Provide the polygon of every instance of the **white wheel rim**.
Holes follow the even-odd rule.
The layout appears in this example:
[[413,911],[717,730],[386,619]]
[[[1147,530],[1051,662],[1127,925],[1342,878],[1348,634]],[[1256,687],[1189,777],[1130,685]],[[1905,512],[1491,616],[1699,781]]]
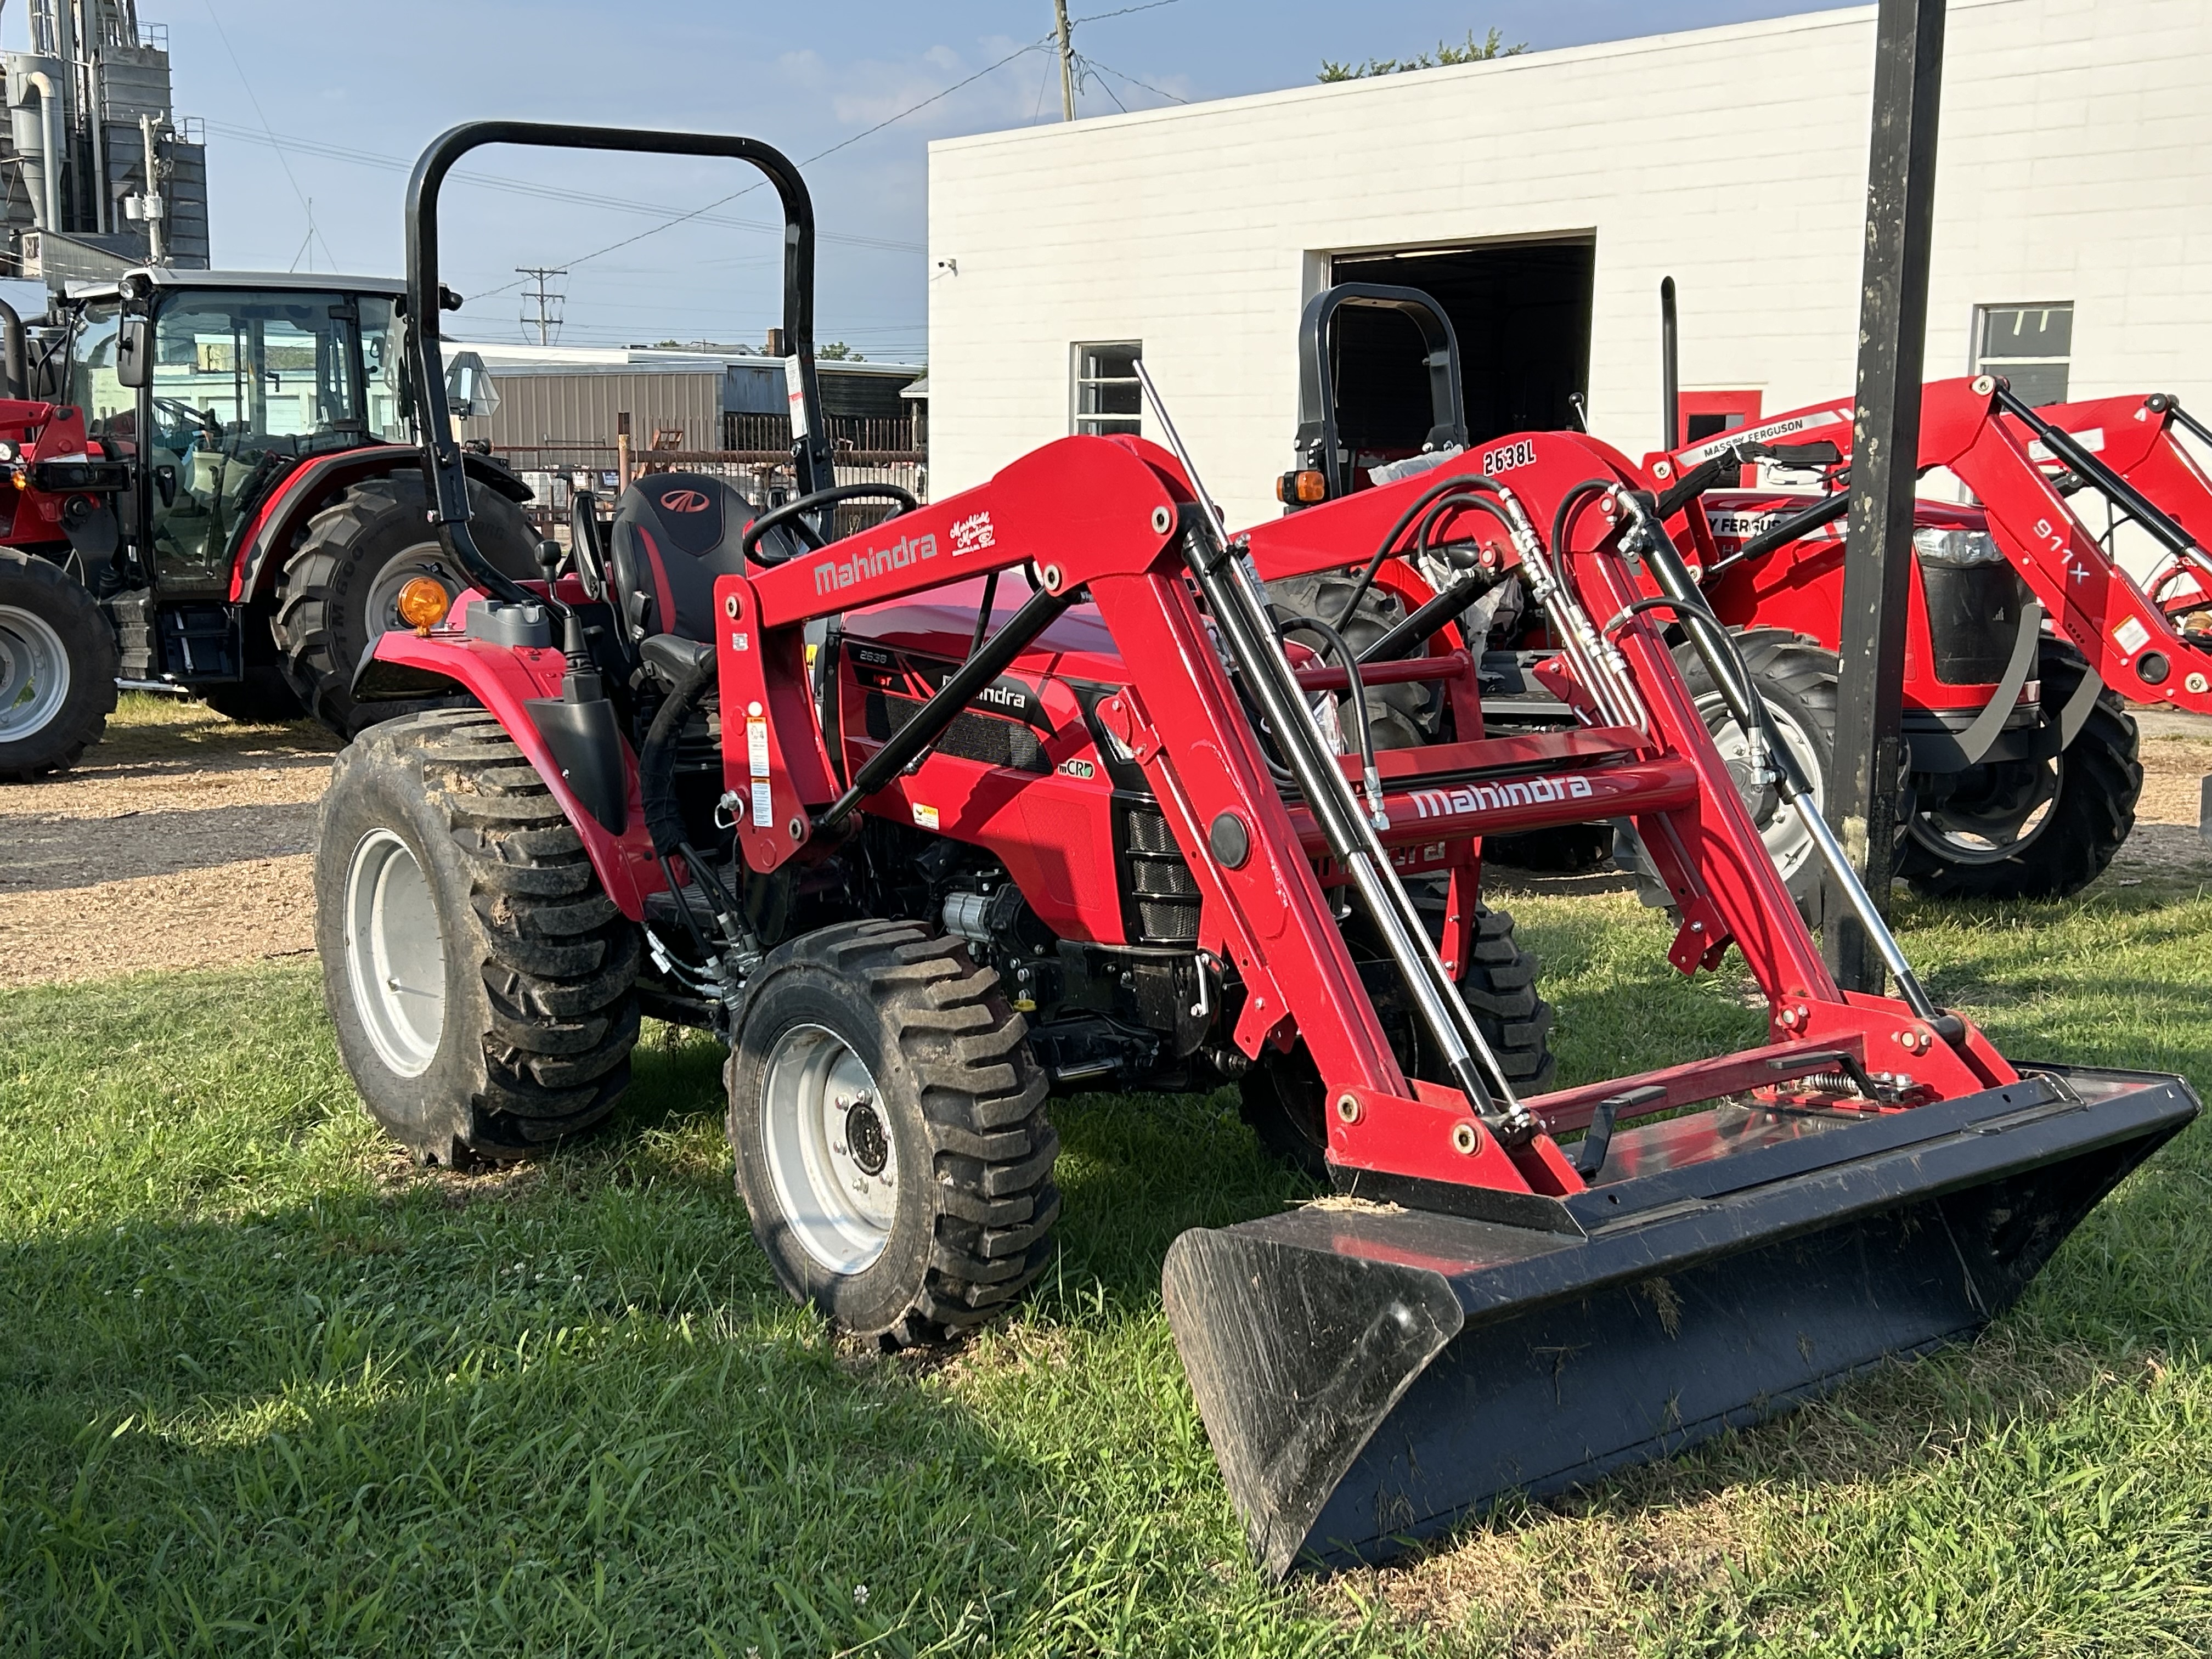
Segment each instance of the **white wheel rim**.
[[20,607],[0,605],[0,742],[18,742],[36,734],[53,720],[68,698],[71,683],[71,670],[67,653],[57,631],[39,615]]
[[411,849],[396,833],[380,828],[364,836],[353,853],[346,884],[346,964],[355,1006],[380,1059],[397,1075],[412,1078],[429,1069],[442,1036],[446,996],[444,944],[429,884]]
[[[1771,785],[1760,781],[1753,775],[1751,744],[1717,692],[1698,699],[1698,708],[1770,855],[1786,884],[1793,881],[1815,850],[1811,838],[1795,811],[1784,807]],[[1825,784],[1820,762],[1808,736],[1792,717],[1770,702],[1766,705],[1768,716],[1814,787],[1813,802],[1816,811],[1821,806]]]
[[846,1277],[863,1272],[881,1255],[896,1217],[899,1168],[895,1141],[868,1069],[846,1042],[827,1028],[804,1024],[787,1031],[776,1042],[763,1073],[759,1108],[765,1160],[784,1223],[810,1257],[832,1273]]

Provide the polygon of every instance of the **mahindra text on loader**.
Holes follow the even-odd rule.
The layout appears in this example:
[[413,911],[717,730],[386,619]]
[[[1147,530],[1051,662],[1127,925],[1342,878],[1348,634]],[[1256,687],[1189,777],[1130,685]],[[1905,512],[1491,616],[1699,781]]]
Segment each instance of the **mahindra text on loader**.
[[[1548,1492],[1760,1417],[1881,1361],[1972,1333],[2010,1304],[2086,1211],[2197,1110],[2179,1079],[2015,1063],[1928,996],[1814,814],[1803,774],[1777,748],[1778,781],[1890,963],[1899,996],[1844,995],[1828,975],[1688,692],[1659,624],[1680,619],[1741,720],[1760,719],[1735,657],[1627,460],[1586,436],[1550,434],[1510,489],[1468,462],[1229,536],[1148,380],[1163,447],[1134,438],[1069,437],[928,507],[875,485],[831,486],[811,367],[813,218],[805,185],[783,155],[750,139],[488,121],[448,131],[416,165],[408,222],[410,304],[437,293],[439,187],[462,155],[491,143],[735,158],[767,175],[787,219],[784,326],[798,358],[799,496],[766,512],[716,477],[656,474],[623,493],[607,526],[587,500],[538,582],[506,577],[476,549],[463,455],[436,434],[423,456],[441,543],[472,585],[439,623],[380,637],[350,687],[360,699],[465,691],[477,704],[373,726],[336,763],[317,856],[318,940],[341,1053],[373,1115],[423,1158],[517,1158],[592,1125],[621,1093],[641,1009],[723,1036],[737,1185],[778,1279],[848,1332],[891,1345],[935,1342],[1008,1310],[1046,1266],[1059,1205],[1047,1100],[1055,1086],[1241,1087],[1320,1160],[1340,1200],[1179,1237],[1164,1262],[1164,1302],[1225,1480],[1266,1569],[1379,1557],[1515,1491]],[[1547,1009],[1507,917],[1480,902],[1481,836],[1617,815],[1636,824],[1681,918],[1669,959],[1688,975],[1741,951],[1770,1014],[1764,1043],[1654,1073],[1551,1088]],[[1272,615],[1261,585],[1401,556],[1413,520],[1449,501],[1442,541],[1497,527],[1507,545],[1358,653],[1328,642],[1328,619]],[[1559,631],[1550,683],[1578,718],[1557,732],[1486,735],[1474,665],[1451,619],[1510,584]],[[1382,691],[1440,687],[1449,715],[1436,742],[1381,750],[1369,741]],[[448,434],[438,340],[412,336],[421,430]],[[823,536],[827,510],[870,493],[901,511],[842,542]]]

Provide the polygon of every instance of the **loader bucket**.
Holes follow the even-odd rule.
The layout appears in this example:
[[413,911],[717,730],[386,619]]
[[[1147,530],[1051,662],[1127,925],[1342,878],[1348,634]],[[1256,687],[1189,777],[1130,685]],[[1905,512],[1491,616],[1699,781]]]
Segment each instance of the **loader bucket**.
[[2178,1077],[2047,1066],[2010,1085],[1884,1116],[1727,1106],[1616,1133],[1598,1185],[1560,1201],[1516,1196],[1510,1212],[1482,1212],[1489,1195],[1474,1189],[1400,1187],[1395,1204],[1337,1199],[1230,1228],[1183,1233],[1165,1258],[1164,1305],[1228,1489],[1267,1570],[1377,1561],[1512,1494],[1549,1495],[1770,1416],[1874,1366],[1970,1335],[2010,1304],[2090,1207],[2197,1112],[2197,1097]]

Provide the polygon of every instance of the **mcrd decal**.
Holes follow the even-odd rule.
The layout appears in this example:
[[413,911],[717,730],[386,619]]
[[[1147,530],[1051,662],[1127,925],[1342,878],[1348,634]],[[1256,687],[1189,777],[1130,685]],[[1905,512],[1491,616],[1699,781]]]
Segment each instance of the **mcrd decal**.
[[1081,780],[1090,780],[1095,776],[1096,768],[1092,762],[1079,758],[1066,760],[1059,763],[1056,769],[1061,775]]

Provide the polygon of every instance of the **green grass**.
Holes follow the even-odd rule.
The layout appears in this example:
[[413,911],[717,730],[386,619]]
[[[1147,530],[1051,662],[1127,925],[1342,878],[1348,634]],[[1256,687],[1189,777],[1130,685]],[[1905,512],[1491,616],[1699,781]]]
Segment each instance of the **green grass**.
[[[586,1145],[521,1173],[458,1179],[407,1171],[362,1119],[328,1042],[312,969],[296,965],[9,994],[0,1000],[0,1653],[1164,1654],[1433,1653],[2133,1654],[2212,1647],[2212,1153],[2194,1127],[2093,1215],[2019,1308],[1974,1347],[1881,1375],[1785,1419],[1571,1499],[1495,1516],[1403,1569],[1270,1587],[1250,1567],[1158,1309],[1158,1263],[1178,1231],[1268,1212],[1299,1190],[1260,1155],[1227,1097],[1094,1097],[1060,1105],[1066,1211],[1057,1268],[1016,1318],[942,1362],[873,1358],[837,1343],[775,1290],[729,1188],[711,1044],[649,1042],[622,1120]],[[2212,1075],[2212,902],[2188,890],[2127,890],[2066,906],[1908,911],[1908,944],[1939,994],[1974,1010],[2008,1053]],[[1626,900],[1527,898],[1514,906],[1546,966],[1566,1081],[1664,1063],[1757,1036],[1759,1022],[1729,973],[1686,988],[1661,965],[1662,924]]]

